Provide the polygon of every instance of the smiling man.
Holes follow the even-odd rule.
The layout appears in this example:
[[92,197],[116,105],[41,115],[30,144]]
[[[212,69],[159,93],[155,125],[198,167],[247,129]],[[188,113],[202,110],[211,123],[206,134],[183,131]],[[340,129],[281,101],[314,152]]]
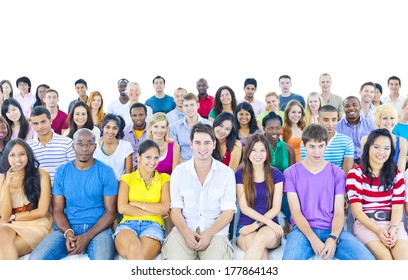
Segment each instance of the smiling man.
[[202,118],[198,113],[199,104],[198,101],[198,97],[192,93],[188,93],[183,96],[183,101],[182,101],[185,117],[170,125],[170,129],[171,137],[180,147],[180,155],[182,160],[185,161],[189,160],[193,156],[193,152],[190,145],[190,136],[191,130],[194,125],[198,123],[208,124],[211,125],[211,122],[206,119]]
[[361,144],[361,139],[372,131],[376,128],[374,123],[371,119],[362,117],[360,116],[361,107],[360,102],[358,98],[354,96],[349,96],[345,98],[343,103],[344,107],[345,117],[340,120],[336,126],[336,131],[346,135],[352,139],[354,146],[354,166],[360,164]]
[[255,98],[255,93],[257,89],[257,83],[256,79],[252,78],[247,78],[244,82],[244,94],[245,92],[244,98],[238,101],[238,104],[244,102],[250,103],[253,108],[254,112],[256,118],[263,112],[265,111],[265,104],[261,101]]
[[212,153],[215,148],[216,141],[213,129],[210,125],[199,123],[192,127],[190,138],[190,145],[194,154],[193,158],[179,165],[173,170],[171,178],[171,217],[175,227],[170,233],[162,249],[162,259],[177,260],[191,260],[195,259],[206,260],[232,260],[233,251],[228,236],[229,225],[236,210],[236,193],[235,176],[233,170],[222,163],[212,158]]
[[78,98],[70,102],[68,109],[68,115],[71,110],[72,107],[76,102],[81,101],[85,103],[89,102],[88,101],[87,90],[88,90],[87,83],[84,79],[77,79],[79,80],[75,81],[75,89],[78,95]]

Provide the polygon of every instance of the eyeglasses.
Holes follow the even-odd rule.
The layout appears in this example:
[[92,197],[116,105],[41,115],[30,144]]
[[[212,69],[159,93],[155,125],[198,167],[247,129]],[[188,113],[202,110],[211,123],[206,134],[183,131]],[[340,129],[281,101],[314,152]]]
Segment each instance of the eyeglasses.
[[28,84],[23,82],[19,82],[18,85],[19,86],[28,86]]
[[75,145],[80,148],[88,148],[95,145],[95,143],[88,143],[76,142]]

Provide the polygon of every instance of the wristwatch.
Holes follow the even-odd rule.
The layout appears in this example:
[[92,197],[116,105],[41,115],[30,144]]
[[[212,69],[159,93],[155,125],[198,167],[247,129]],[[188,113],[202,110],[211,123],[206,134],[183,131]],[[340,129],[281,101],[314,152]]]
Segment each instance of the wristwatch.
[[9,222],[11,222],[15,221],[16,217],[15,213],[14,215],[13,213],[11,216],[11,221]]
[[339,244],[339,240],[337,236],[333,235],[329,235],[328,238],[332,238],[336,243],[337,244]]

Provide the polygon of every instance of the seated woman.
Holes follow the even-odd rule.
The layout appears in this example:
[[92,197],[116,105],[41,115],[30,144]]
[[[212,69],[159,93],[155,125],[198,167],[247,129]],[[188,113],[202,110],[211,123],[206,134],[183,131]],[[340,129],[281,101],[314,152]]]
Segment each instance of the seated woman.
[[215,118],[213,123],[213,127],[216,138],[216,146],[212,154],[214,158],[222,162],[234,170],[235,173],[241,161],[242,155],[242,145],[238,138],[237,130],[234,123],[234,117],[232,113],[227,112],[223,112]]
[[[408,144],[406,139],[402,137],[394,135],[393,132],[398,120],[398,112],[393,105],[389,104],[383,104],[376,108],[373,114],[374,121],[377,128],[384,128],[388,130],[392,136],[394,149],[395,149],[395,154],[393,158],[396,163],[398,168],[400,172],[404,172],[406,169],[407,156]],[[364,136],[361,140],[361,148],[364,147],[368,136]],[[362,148],[361,155],[364,152]]]
[[44,101],[45,95],[46,90],[51,88],[46,84],[41,84],[37,87],[35,95],[36,100],[32,107],[34,108],[37,106],[41,106],[46,107],[46,105]]
[[160,173],[155,170],[159,161],[160,153],[160,148],[154,141],[147,139],[140,144],[138,150],[138,169],[133,173],[123,175],[120,181],[118,199],[118,210],[120,214],[123,214],[123,218],[116,230],[114,236],[115,245],[118,252],[121,256],[127,259],[154,259],[160,252],[162,244],[164,240],[164,223],[163,216],[168,213],[170,205],[170,189],[169,185],[170,177],[168,174]]
[[133,172],[133,148],[129,142],[121,139],[125,133],[123,132],[124,126],[124,120],[120,116],[109,114],[103,119],[102,125],[101,123],[103,135],[97,144],[94,154],[94,158],[98,159],[112,168],[118,181],[123,174],[127,174]]
[[280,111],[280,105],[279,107],[280,102],[278,94],[275,92],[268,92],[265,96],[265,102],[266,104],[265,111],[258,116],[257,119],[258,126],[261,130],[262,128],[262,122],[263,118],[271,112],[275,112],[278,115],[283,119],[284,115],[284,111]]
[[377,259],[384,260],[408,260],[408,235],[404,228],[402,221],[405,190],[403,174],[399,170],[393,158],[395,153],[392,136],[387,129],[376,129],[370,133],[366,141],[361,159],[361,164],[350,170],[347,176],[347,180],[346,189],[352,212],[356,220],[353,227],[354,234],[371,252]]
[[64,132],[64,136],[66,136],[72,139],[75,132],[81,128],[88,128],[94,133],[95,137],[96,143],[98,143],[100,138],[100,129],[94,125],[92,118],[91,112],[87,104],[81,101],[74,103],[68,116],[69,128]]
[[220,113],[225,112],[229,112],[233,114],[234,114],[237,104],[237,102],[235,94],[233,90],[228,86],[221,86],[217,91],[214,98],[214,106],[209,113],[208,120],[211,122],[215,121],[214,120]]
[[31,253],[34,248],[39,244],[42,239],[52,232],[52,218],[49,212],[51,193],[51,188],[50,177],[47,171],[38,168],[39,164],[36,160],[31,149],[25,141],[21,139],[14,139],[9,142],[6,147],[0,162],[0,195],[0,259],[16,260],[21,256]]
[[317,123],[318,121],[317,119],[319,110],[324,104],[323,98],[321,97],[320,93],[316,92],[311,92],[308,96],[307,98],[305,112],[305,118],[306,124]]
[[1,115],[5,118],[9,125],[11,129],[11,134],[10,139],[14,139],[19,138],[28,141],[34,138],[35,132],[29,121],[25,117],[21,106],[18,101],[13,98],[5,99],[1,108]]
[[102,124],[103,120],[106,115],[104,111],[103,104],[104,104],[102,94],[98,91],[92,91],[90,95],[87,104],[90,109],[92,118],[93,121],[95,126],[97,126],[101,131],[102,127]]
[[283,174],[277,169],[270,166],[271,158],[271,154],[269,150],[269,144],[265,136],[261,134],[255,134],[249,138],[244,153],[244,166],[236,172],[237,199],[240,207],[240,215],[237,228],[237,244],[245,253],[244,259],[257,260],[268,260],[268,249],[274,249],[280,245],[283,231],[276,218],[280,212],[283,192]]
[[294,148],[296,157],[296,162],[300,162],[300,146],[303,128],[306,126],[305,118],[305,114],[303,106],[296,100],[292,100],[285,106],[284,117],[284,123],[282,129],[282,138],[284,142],[290,144]]
[[180,146],[175,142],[169,138],[169,124],[165,113],[158,112],[151,117],[148,126],[148,138],[156,142],[160,149],[160,156],[159,162],[156,168],[156,171],[170,175],[176,166],[181,163],[180,154]]
[[242,145],[243,149],[244,149],[247,139],[254,134],[261,132],[257,125],[255,116],[254,111],[251,105],[247,102],[243,102],[238,104],[234,115],[234,123],[238,131],[238,138]]

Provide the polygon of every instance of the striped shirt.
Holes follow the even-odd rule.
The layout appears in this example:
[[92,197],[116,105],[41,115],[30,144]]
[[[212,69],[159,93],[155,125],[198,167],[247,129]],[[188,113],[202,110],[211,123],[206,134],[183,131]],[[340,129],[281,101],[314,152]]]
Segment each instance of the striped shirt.
[[[328,143],[323,158],[327,161],[341,168],[342,168],[344,158],[354,158],[354,145],[350,137],[341,133],[335,132],[335,134]],[[301,160],[306,159],[306,151],[302,143],[300,147]]]
[[73,149],[73,143],[72,139],[58,134],[53,132],[53,136],[51,140],[44,146],[40,143],[37,137],[27,142],[34,152],[35,158],[39,161],[40,167],[48,171],[50,175],[51,179],[51,183],[53,183],[55,172],[58,167],[75,159],[76,155]]
[[394,180],[393,185],[388,191],[384,191],[384,187],[379,185],[379,179],[375,177],[370,187],[370,178],[363,174],[362,166],[358,165],[357,167],[350,170],[347,176],[346,185],[347,194],[350,202],[350,204],[357,203],[361,203],[364,212],[368,213],[380,210],[391,212],[392,208],[392,205],[404,205],[405,189],[403,174],[397,170]]

